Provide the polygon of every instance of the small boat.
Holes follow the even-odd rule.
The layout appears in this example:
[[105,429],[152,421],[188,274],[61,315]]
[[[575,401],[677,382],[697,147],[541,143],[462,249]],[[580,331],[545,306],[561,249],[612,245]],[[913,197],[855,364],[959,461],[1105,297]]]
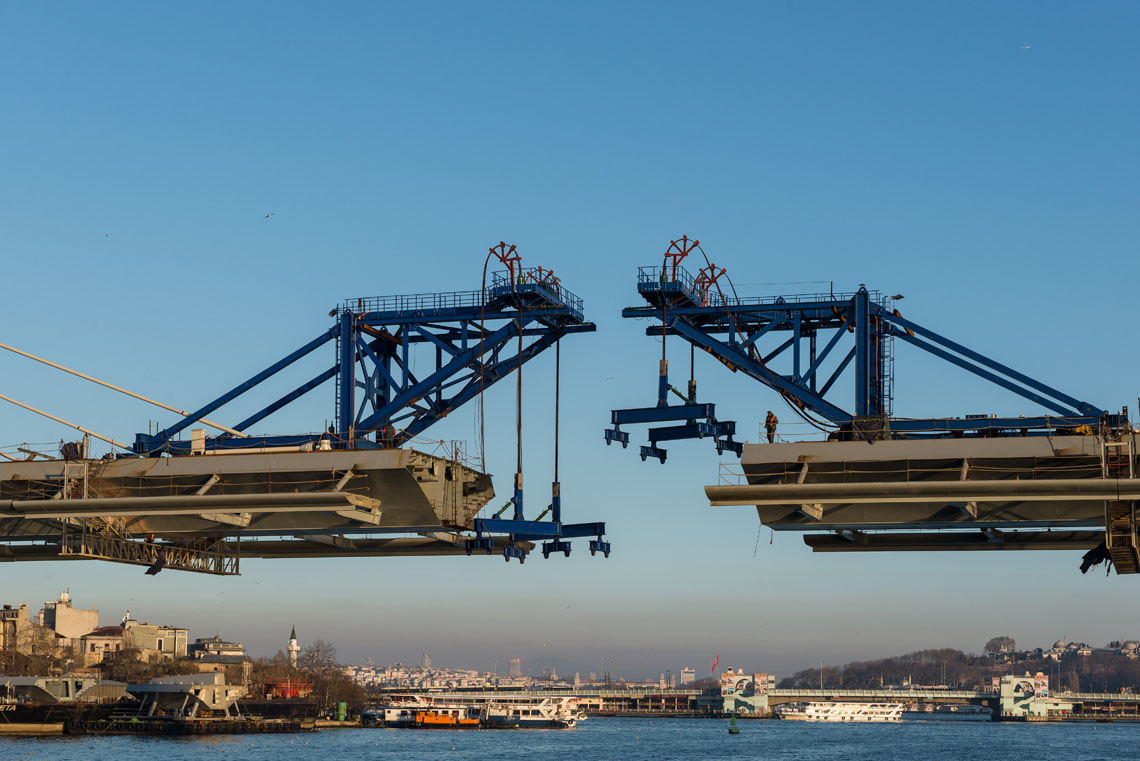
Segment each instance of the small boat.
[[[458,694],[414,694],[405,698],[366,712],[364,717],[367,724],[401,728],[424,728],[424,724],[416,719],[417,713],[432,713],[477,721],[481,728],[494,729],[522,728],[539,729],[566,729],[574,727],[586,717],[580,707],[580,697],[545,697],[516,695]],[[431,727],[443,726],[433,722]]]
[[509,705],[494,703],[483,704],[480,715],[484,728],[491,729],[508,729],[519,728],[519,716],[513,715]]
[[428,711],[417,711],[414,716],[413,726],[417,728],[430,729],[479,729],[482,725],[480,719],[472,718],[452,712],[430,710]]
[[896,722],[900,720],[906,706],[901,703],[886,703],[830,702],[818,701],[777,706],[773,711],[777,718],[787,720],[826,722]]
[[473,712],[469,706],[461,705],[440,705],[430,706],[420,703],[396,703],[366,712],[363,722],[368,725],[379,725],[396,728],[445,729],[477,729],[483,726],[477,710]]

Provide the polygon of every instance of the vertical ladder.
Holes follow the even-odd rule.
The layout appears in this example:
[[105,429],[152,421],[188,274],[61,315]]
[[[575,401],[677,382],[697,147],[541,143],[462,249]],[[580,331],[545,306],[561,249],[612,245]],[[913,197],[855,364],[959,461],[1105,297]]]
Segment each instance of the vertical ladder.
[[882,387],[880,392],[884,417],[889,420],[893,414],[893,365],[894,361],[893,350],[893,333],[888,331],[879,338],[883,342],[881,350],[881,377]]
[[[1106,522],[1106,547],[1118,574],[1140,574],[1140,549],[1137,542],[1136,519],[1136,502],[1132,500],[1114,501],[1110,500],[1105,502]],[[1131,436],[1127,434],[1115,441],[1102,440],[1102,476],[1109,479],[1135,478],[1135,459],[1133,455]]]
[[[334,405],[333,428],[337,429],[337,423],[340,419],[340,414],[342,401],[341,396],[341,385],[338,377],[334,385],[335,390],[334,392],[335,398]],[[339,366],[341,355],[341,345],[342,337],[338,331],[335,340],[335,347],[334,364]]]

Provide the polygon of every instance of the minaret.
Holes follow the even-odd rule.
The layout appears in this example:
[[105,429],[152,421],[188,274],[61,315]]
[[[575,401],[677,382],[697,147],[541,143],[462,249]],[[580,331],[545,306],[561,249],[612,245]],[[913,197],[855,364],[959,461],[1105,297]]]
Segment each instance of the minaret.
[[298,644],[294,625],[292,629],[288,645],[287,646],[286,651],[288,655],[290,666],[295,668],[297,665],[297,657],[301,649]]

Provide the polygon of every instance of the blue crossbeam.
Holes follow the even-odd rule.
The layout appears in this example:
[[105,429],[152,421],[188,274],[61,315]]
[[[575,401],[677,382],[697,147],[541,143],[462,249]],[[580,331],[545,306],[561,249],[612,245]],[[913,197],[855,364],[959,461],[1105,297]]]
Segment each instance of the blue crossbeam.
[[483,518],[475,520],[475,527],[477,531],[512,534],[525,534],[529,536],[559,536],[559,525],[552,522],[491,518]]
[[612,410],[611,415],[611,421],[614,425],[637,424],[715,417],[715,404],[687,404],[673,406]]
[[[717,423],[695,422],[684,425],[654,428],[648,429],[648,438],[651,443],[655,444],[659,442],[667,441],[722,436],[720,427]],[[732,424],[733,431],[736,426]]]
[[1096,431],[1103,419],[1101,416],[1035,416],[1033,417],[998,417],[905,420],[901,419],[893,419],[890,423],[892,433],[925,433],[983,431],[987,432],[1010,431],[1025,431],[1027,435],[1057,435],[1059,431],[1075,429],[1082,426],[1088,426]]

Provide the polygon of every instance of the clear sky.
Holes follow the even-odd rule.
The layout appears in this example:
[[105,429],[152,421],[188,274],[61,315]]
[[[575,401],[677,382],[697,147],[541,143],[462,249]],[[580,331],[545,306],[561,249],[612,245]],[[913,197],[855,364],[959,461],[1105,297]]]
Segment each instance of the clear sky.
[[[940,645],[978,651],[990,636],[1009,633],[1023,645],[1046,645],[1063,635],[1093,643],[1140,635],[1136,578],[1077,573],[1077,553],[812,555],[796,535],[759,532],[753,510],[708,508],[701,486],[717,481],[718,459],[707,443],[675,443],[665,467],[602,443],[609,409],[653,403],[659,345],[619,311],[636,300],[636,266],[657,262],[670,238],[693,235],[749,294],[867,286],[906,295],[906,315],[1107,409],[1137,404],[1136,340],[1140,7],[1133,3],[533,3],[148,3],[11,2],[0,4],[0,339],[186,408],[208,400],[329,327],[328,309],[345,297],[478,288],[486,247],[503,239],[517,244],[526,264],[555,267],[600,331],[563,346],[563,495],[568,519],[607,520],[615,555],[506,564],[499,558],[245,561],[242,577],[222,579],[92,563],[0,565],[0,599],[36,605],[69,586],[78,604],[98,606],[111,624],[129,607],[137,617],[244,640],[257,655],[283,648],[288,631],[335,642],[344,660],[413,661],[426,649],[436,664],[488,668],[517,656],[537,673],[544,665],[638,675],[720,663],[778,671]],[[0,356],[0,391],[126,441],[167,414],[10,355]],[[911,416],[1040,410],[899,347],[895,412]],[[552,355],[529,364],[526,421],[528,495],[538,503],[550,478]],[[701,395],[752,439],[775,395],[707,360],[698,366]],[[513,394],[506,383],[488,393],[488,465],[504,495],[513,469]],[[68,431],[11,406],[0,406],[0,444],[59,441]],[[332,413],[332,388],[264,422],[267,433],[318,429]],[[468,408],[432,431],[440,439],[472,437]],[[222,416],[235,423],[253,403]]]

